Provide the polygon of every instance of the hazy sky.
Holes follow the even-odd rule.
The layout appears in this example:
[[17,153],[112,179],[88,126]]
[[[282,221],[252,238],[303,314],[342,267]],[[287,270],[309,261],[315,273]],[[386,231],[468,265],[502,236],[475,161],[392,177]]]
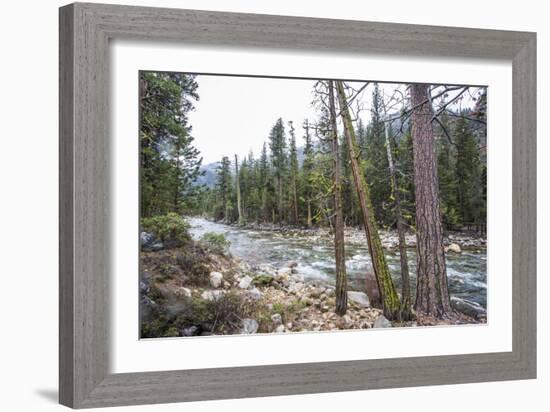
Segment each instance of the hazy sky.
[[278,118],[282,117],[285,123],[292,119],[295,127],[298,147],[303,144],[301,126],[304,118],[315,119],[315,111],[311,105],[314,81],[305,80],[274,79],[197,75],[199,101],[195,103],[195,109],[189,116],[196,147],[200,150],[204,159],[203,164],[219,161],[223,155],[234,155],[245,156],[251,149],[256,155],[260,152],[263,142],[267,140],[271,128]]
[[[195,110],[189,114],[195,146],[200,150],[204,164],[220,161],[223,156],[246,156],[251,149],[255,156],[259,155],[263,143],[267,141],[270,130],[279,117],[283,118],[288,137],[288,121],[293,120],[296,131],[297,145],[304,146],[302,122],[307,118],[313,123],[317,120],[318,114],[312,105],[314,80],[307,80],[198,75],[196,79],[198,83],[199,101],[195,102]],[[358,102],[362,107],[361,117],[367,122],[370,116],[369,110],[372,97],[372,85],[368,86],[354,101],[354,107]],[[388,84],[381,86],[382,91],[390,95],[397,86],[404,91],[404,85]],[[357,83],[355,87],[360,88],[363,83]]]

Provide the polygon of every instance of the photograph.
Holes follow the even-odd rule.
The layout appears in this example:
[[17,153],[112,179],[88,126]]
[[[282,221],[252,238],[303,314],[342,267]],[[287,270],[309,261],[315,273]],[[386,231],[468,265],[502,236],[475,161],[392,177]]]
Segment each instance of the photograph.
[[140,339],[313,332],[468,325],[487,325],[487,97],[490,89],[485,85],[419,84],[399,81],[324,79],[149,71],[140,71],[135,87],[139,88],[139,280],[139,333]]

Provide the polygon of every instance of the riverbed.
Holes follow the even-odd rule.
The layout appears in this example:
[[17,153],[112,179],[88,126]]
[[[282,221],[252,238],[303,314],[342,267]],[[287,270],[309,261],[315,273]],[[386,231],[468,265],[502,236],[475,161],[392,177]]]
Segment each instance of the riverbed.
[[[280,231],[243,228],[210,221],[202,218],[188,218],[192,236],[198,240],[206,232],[223,233],[231,243],[230,250],[232,255],[241,259],[251,265],[270,264],[278,268],[290,260],[298,263],[297,270],[307,281],[315,281],[334,285],[334,247],[330,238],[315,235],[315,231]],[[447,253],[446,258],[450,296],[477,303],[486,309],[487,295],[487,264],[485,247],[473,250],[464,250],[461,254]],[[365,272],[372,271],[371,261],[365,241],[346,244],[346,265],[350,289],[363,290],[363,285]],[[401,284],[399,253],[395,250],[386,250],[386,258],[396,287],[400,290]],[[413,298],[416,288],[416,256],[414,247],[407,250]]]

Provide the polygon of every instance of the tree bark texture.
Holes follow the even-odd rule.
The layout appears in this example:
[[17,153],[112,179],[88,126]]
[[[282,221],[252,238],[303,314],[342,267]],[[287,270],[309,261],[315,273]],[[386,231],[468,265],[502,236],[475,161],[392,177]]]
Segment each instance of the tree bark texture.
[[429,98],[428,85],[411,85],[410,91],[412,108],[414,108],[412,115],[412,133],[416,213],[417,249],[417,291],[415,304],[416,314],[442,318],[452,312],[448,290],[442,226],[440,212],[437,167],[435,153],[434,134],[432,126],[433,112]]
[[384,253],[379,235],[370,197],[369,189],[359,159],[360,152],[347,103],[344,87],[342,81],[336,81],[336,86],[339,102],[340,112],[344,126],[345,137],[347,141],[352,172],[360,206],[368,247],[370,254],[382,304],[384,314],[388,319],[393,320],[400,318],[400,302],[391,277]]
[[334,225],[336,273],[336,288],[335,292],[336,298],[336,313],[341,316],[345,314],[347,310],[347,278],[345,262],[344,229],[341,195],[341,173],[336,114],[334,94],[334,86],[333,81],[329,81],[329,100],[331,124],[332,158],[333,156],[333,199],[334,209],[333,213],[334,219]]

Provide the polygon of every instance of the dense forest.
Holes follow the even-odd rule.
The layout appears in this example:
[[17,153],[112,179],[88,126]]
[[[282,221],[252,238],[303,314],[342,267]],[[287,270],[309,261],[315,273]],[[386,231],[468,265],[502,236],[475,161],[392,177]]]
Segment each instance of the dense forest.
[[[141,218],[149,219],[174,213],[180,216],[202,216],[225,224],[265,226],[291,228],[327,228],[333,236],[335,263],[335,312],[340,315],[346,314],[347,300],[344,229],[353,226],[363,231],[372,263],[377,292],[367,291],[372,302],[379,305],[387,319],[412,320],[416,313],[440,319],[452,317],[454,312],[450,305],[443,240],[448,232],[475,231],[483,235],[486,225],[487,186],[486,133],[487,89],[482,87],[431,85],[400,85],[322,80],[315,82],[312,92],[317,118],[303,119],[300,125],[273,114],[273,126],[262,135],[263,145],[259,153],[229,153],[216,163],[214,184],[199,184],[203,164],[201,154],[195,147],[189,115],[200,95],[199,81],[193,74],[142,72],[140,78]],[[379,234],[380,229],[398,232],[402,289],[398,292],[391,278]],[[409,233],[416,234],[417,297],[411,295],[405,236]],[[367,113],[360,102],[369,101]]]

